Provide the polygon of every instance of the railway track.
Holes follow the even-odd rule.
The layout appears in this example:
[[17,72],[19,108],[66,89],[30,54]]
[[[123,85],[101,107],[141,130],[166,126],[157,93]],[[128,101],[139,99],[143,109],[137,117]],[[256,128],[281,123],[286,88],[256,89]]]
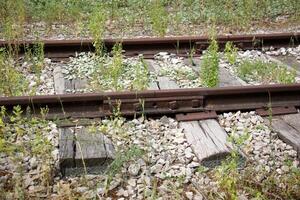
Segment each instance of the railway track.
[[[220,67],[220,88],[180,88],[179,82],[164,74],[160,74],[155,81],[150,83],[147,91],[127,92],[105,92],[81,94],[76,89],[86,88],[86,77],[68,79],[63,72],[62,66],[58,65],[53,70],[53,80],[56,95],[21,96],[17,97],[0,97],[0,106],[5,106],[8,117],[2,119],[14,124],[14,108],[19,105],[24,114],[40,116],[42,108],[48,111],[41,116],[58,123],[57,126],[50,123],[51,131],[50,137],[55,147],[54,162],[60,174],[66,176],[66,180],[60,183],[68,185],[69,176],[81,177],[77,174],[103,174],[114,159],[118,162],[134,152],[139,155],[138,148],[144,152],[148,160],[145,163],[143,155],[122,164],[122,172],[115,174],[111,183],[114,187],[106,195],[104,191],[106,186],[97,186],[96,196],[103,195],[134,198],[139,192],[138,185],[144,190],[156,184],[150,181],[157,181],[158,186],[173,184],[172,177],[177,185],[176,177],[181,176],[185,178],[184,188],[203,187],[197,169],[202,166],[212,168],[219,165],[234,149],[228,139],[230,135],[236,135],[243,136],[245,132],[250,135],[249,143],[254,146],[248,152],[243,148],[239,153],[246,163],[253,163],[258,166],[269,167],[270,172],[285,176],[293,170],[285,165],[285,158],[289,158],[295,168],[299,165],[300,133],[299,121],[300,95],[300,84],[249,85],[226,71],[225,67]],[[209,45],[208,38],[176,38],[154,39],[123,40],[123,46],[126,56],[135,56],[143,53],[146,58],[153,58],[160,51],[174,52],[179,56],[186,56],[192,47],[196,49],[196,55]],[[221,47],[228,41],[233,41],[236,45],[245,49],[259,49],[272,46],[276,48],[291,46],[299,44],[298,38],[299,34],[288,34],[217,37]],[[74,56],[76,51],[93,51],[92,41],[45,41],[45,56],[57,60],[64,60],[70,56]],[[151,72],[159,72],[164,63],[159,60],[145,59]],[[92,175],[85,180],[90,184],[104,182],[102,176]],[[109,50],[116,40],[105,40],[105,45]],[[199,69],[190,63],[193,73],[199,75]],[[124,172],[130,179],[124,180],[118,176]],[[196,65],[201,65],[201,59],[194,59]],[[1,174],[9,174],[7,170],[0,169]],[[163,190],[157,189],[159,193],[167,195]],[[9,44],[6,42],[1,42],[2,47]],[[65,94],[70,90],[76,94]],[[81,185],[80,180],[75,180],[76,184]],[[28,187],[37,187],[35,183]],[[189,59],[181,59],[182,63]],[[146,183],[144,187],[139,182]],[[28,41],[22,44],[31,44]],[[22,54],[22,45],[19,52]],[[269,170],[263,167],[262,171]],[[177,64],[178,59],[174,58]],[[273,165],[269,163],[277,162]]]
[[[182,36],[178,37],[152,38],[117,39],[104,39],[103,42],[105,49],[110,52],[115,43],[121,42],[126,56],[136,56],[142,54],[146,58],[153,58],[154,55],[162,51],[171,53],[175,53],[179,56],[188,57],[192,52],[195,56],[200,55],[202,51],[208,47],[210,42],[209,37],[201,36],[197,37],[197,36],[192,37],[188,36]],[[264,34],[230,35],[221,35],[216,38],[220,47],[220,50],[224,49],[226,43],[230,41],[236,46],[241,49],[246,50],[267,48],[271,47],[275,48],[296,46],[300,44],[300,33],[296,32],[290,33]],[[44,44],[44,48],[45,56],[52,59],[57,60],[67,59],[75,55],[75,52],[81,52],[94,51],[93,40],[45,40],[43,41],[38,41]],[[25,48],[32,47],[37,41],[24,41],[0,41],[0,47],[4,47],[9,45],[18,46],[20,53],[24,53]]]
[[39,113],[40,109],[48,107],[49,111],[48,115],[49,119],[62,118],[95,118],[108,117],[113,114],[113,110],[119,106],[119,110],[123,116],[132,117],[144,114],[148,116],[156,116],[180,114],[194,113],[186,116],[178,115],[179,121],[198,120],[217,117],[216,113],[242,110],[247,111],[256,109],[258,113],[264,116],[268,115],[268,109],[273,109],[273,115],[279,114],[296,113],[300,105],[300,84],[294,84],[290,85],[272,85],[250,86],[242,86],[215,88],[185,89],[152,90],[137,92],[110,92],[87,94],[74,94],[39,96],[11,97],[0,97],[0,106],[4,106],[11,111],[14,106],[20,105],[25,112],[29,107],[34,113]]

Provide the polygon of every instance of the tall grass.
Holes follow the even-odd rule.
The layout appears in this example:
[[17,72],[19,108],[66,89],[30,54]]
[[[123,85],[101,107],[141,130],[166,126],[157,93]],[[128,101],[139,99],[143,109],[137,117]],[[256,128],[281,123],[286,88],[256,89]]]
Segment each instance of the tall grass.
[[200,76],[202,84],[205,86],[210,87],[214,87],[218,86],[219,82],[219,64],[218,45],[214,35],[212,35],[210,44],[207,50],[203,56],[203,62],[201,66],[201,72]]
[[[257,24],[268,21],[275,21],[278,16],[283,15],[290,21],[298,22],[300,18],[300,5],[299,0],[203,0],[199,1],[187,0],[155,0],[151,1],[143,0],[114,0],[112,1],[98,0],[8,0],[3,0],[0,9],[0,25],[2,28],[2,32],[8,32],[10,36],[17,24],[20,25],[25,22],[44,22],[49,25],[54,23],[82,25],[86,26],[96,13],[92,11],[97,7],[104,7],[106,12],[109,13],[108,19],[113,27],[123,30],[128,30],[134,26],[143,26],[142,28],[147,29],[150,21],[152,30],[155,34],[164,35],[166,31],[166,26],[171,26],[177,32],[179,27],[188,27],[188,25],[203,25],[203,23],[209,23],[211,19],[214,19],[216,24],[225,26],[234,27],[238,29],[246,29],[251,28],[253,24]],[[183,31],[190,31],[185,29]]]

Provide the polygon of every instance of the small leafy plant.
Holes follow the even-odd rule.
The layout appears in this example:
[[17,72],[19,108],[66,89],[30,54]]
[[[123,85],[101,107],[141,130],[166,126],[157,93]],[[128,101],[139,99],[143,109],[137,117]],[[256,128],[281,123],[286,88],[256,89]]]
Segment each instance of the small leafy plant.
[[135,75],[132,86],[132,90],[143,90],[148,88],[150,80],[149,75],[149,69],[147,64],[144,60],[143,57],[140,57],[139,60],[139,64],[134,65],[135,69]]
[[14,174],[8,178],[5,188],[0,188],[1,194],[5,196],[13,193],[13,199],[25,199],[28,195],[28,191],[24,186],[26,178],[25,173],[29,170],[26,168],[25,161],[26,157],[35,158],[38,162],[37,172],[41,175],[35,178],[35,183],[45,187],[45,190],[39,192],[46,194],[48,191],[49,193],[48,186],[52,183],[54,165],[53,158],[51,153],[53,149],[53,145],[45,135],[49,129],[47,126],[48,122],[44,120],[31,117],[26,117],[22,116],[22,111],[20,105],[13,108],[12,114],[8,114],[5,107],[1,107],[0,116],[0,151],[4,157],[7,157],[7,162],[11,165],[15,166],[15,168],[8,169]]
[[[239,152],[243,149],[247,148],[248,145],[252,138],[247,127],[241,135],[238,135],[235,128],[231,133],[228,141],[232,144],[232,150],[230,155],[220,166],[208,173],[208,175],[218,184],[212,188],[208,189],[208,196],[212,199],[240,199],[240,197],[245,195],[249,198],[260,199],[296,199],[299,195],[300,178],[299,177],[300,171],[298,167],[293,167],[290,160],[285,161],[290,168],[290,171],[283,175],[279,175],[275,170],[276,168],[269,171],[266,171],[264,167],[258,167],[258,161],[247,159],[241,167],[240,162]],[[255,128],[262,129],[261,124]]]
[[232,65],[236,62],[237,55],[237,51],[238,49],[234,46],[232,42],[227,42],[225,46],[225,55],[229,63]]
[[238,76],[242,79],[248,82],[251,81],[258,81],[264,83],[282,83],[287,84],[294,83],[295,81],[296,74],[296,70],[290,70],[285,66],[283,66],[273,62],[268,62],[260,60],[256,59],[258,60],[245,60],[241,62],[238,66],[237,71]]
[[13,64],[12,59],[8,54],[5,49],[0,49],[0,73],[2,74],[0,77],[0,97],[1,95],[8,96],[16,96],[21,95],[25,93],[28,87],[28,83],[26,79],[23,75],[22,73],[15,69],[15,67]]
[[34,44],[32,48],[28,47],[25,48],[25,60],[32,63],[31,68],[30,67],[31,72],[36,73],[34,74],[40,75],[42,70],[44,66],[44,45],[42,42],[38,42]]
[[136,159],[141,157],[144,153],[142,149],[135,145],[133,145],[124,151],[120,152],[118,152],[115,159],[114,160],[110,165],[107,170],[106,174],[107,174],[106,184],[107,190],[111,182],[115,175],[121,171],[121,169],[125,163],[127,163],[132,160],[136,160]]
[[123,59],[122,50],[122,46],[119,42],[119,44],[116,44],[113,48],[113,56],[112,63],[108,69],[109,71],[107,75],[112,79],[112,84],[115,90],[118,91],[120,87],[119,85],[119,81],[120,77],[122,74],[124,68],[123,67]]
[[163,36],[166,34],[168,23],[168,13],[165,8],[162,0],[154,0],[150,7],[149,8],[149,15],[152,27],[153,30],[155,34],[159,36]]
[[96,6],[89,18],[89,25],[88,23],[89,30],[93,37],[94,41],[93,46],[94,44],[96,54],[100,56],[103,55],[103,50],[104,48],[102,39],[105,31],[105,23],[107,19],[108,16],[107,16],[105,8],[102,6]]
[[95,90],[111,90],[115,91],[128,90],[142,90],[148,87],[150,76],[149,69],[148,71],[148,66],[142,57],[135,59],[123,59],[122,50],[122,45],[119,43],[114,46],[112,52],[113,56],[111,58],[105,55],[101,58],[97,68],[92,74],[91,87]]
[[214,87],[218,86],[219,82],[219,62],[218,47],[217,40],[216,42],[214,35],[213,37],[212,35],[210,44],[209,46],[203,57],[203,62],[201,66],[201,72],[200,77],[203,85],[209,87]]

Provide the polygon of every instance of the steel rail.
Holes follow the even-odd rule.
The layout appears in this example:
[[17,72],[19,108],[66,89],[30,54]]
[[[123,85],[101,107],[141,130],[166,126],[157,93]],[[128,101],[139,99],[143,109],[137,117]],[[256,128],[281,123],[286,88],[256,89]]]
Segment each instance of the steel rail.
[[[105,39],[103,40],[105,48],[110,51],[115,43],[121,42],[126,56],[134,56],[142,54],[147,58],[152,58],[156,53],[164,51],[177,54],[181,56],[188,56],[191,51],[198,55],[209,46],[209,37],[205,36],[178,36],[180,37],[146,38],[116,39]],[[220,35],[216,37],[221,50],[225,47],[226,42],[231,41],[239,48],[244,50],[251,49],[261,49],[264,47],[272,47],[276,48],[285,47],[291,47],[300,44],[300,32],[293,32],[289,33],[256,34],[230,35]],[[93,41],[88,39],[82,40],[45,40],[39,41],[44,44],[45,57],[56,59],[65,59],[75,55],[75,52],[79,52],[94,51]],[[18,46],[21,54],[24,53],[25,47],[31,47],[37,42],[32,40],[16,41],[6,41],[2,40],[0,43],[0,47],[5,47],[9,45]]]
[[[246,110],[253,110],[260,109],[260,111],[266,111],[271,106],[273,110],[278,110],[279,113],[285,112],[285,108],[289,112],[297,112],[296,108],[300,107],[300,84],[293,84],[289,85],[271,85],[249,86],[214,88],[175,89],[173,90],[152,90],[136,92],[112,92],[79,94],[73,94],[38,96],[0,97],[0,106],[4,106],[11,112],[14,106],[20,105],[23,111],[30,110],[34,114],[39,115],[41,108],[48,107],[49,111],[48,116],[49,119],[62,118],[95,118],[106,117],[112,115],[114,109],[118,107],[123,116],[130,117],[143,114],[150,116],[173,115],[177,114],[200,113],[209,113],[202,118],[213,118],[212,112],[220,113],[229,111]],[[191,121],[193,118],[187,116]]]

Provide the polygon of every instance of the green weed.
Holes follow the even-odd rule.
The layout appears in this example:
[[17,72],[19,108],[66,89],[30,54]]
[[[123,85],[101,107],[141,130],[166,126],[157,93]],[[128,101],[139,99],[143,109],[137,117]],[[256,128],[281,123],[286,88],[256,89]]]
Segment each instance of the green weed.
[[44,66],[44,45],[42,42],[38,42],[32,45],[34,46],[31,48],[27,46],[26,48],[25,46],[25,59],[27,62],[31,62],[32,64],[30,68],[30,71],[38,75],[38,76],[40,75],[42,70]]
[[150,6],[149,9],[149,15],[152,27],[153,30],[156,35],[160,36],[164,36],[166,33],[168,25],[168,13],[165,8],[162,1],[160,0],[154,0]]
[[228,62],[232,65],[236,62],[237,56],[237,49],[233,44],[232,42],[227,42],[225,46],[225,57],[226,57]]
[[113,48],[112,54],[113,54],[112,58],[108,57],[105,55],[101,58],[97,68],[92,74],[91,87],[95,90],[111,90],[115,91],[128,90],[142,90],[147,88],[149,84],[150,80],[150,75],[147,64],[146,64],[141,56],[138,61],[134,61],[134,63],[127,61],[123,59],[122,50],[122,44],[116,44]]
[[295,81],[296,74],[296,70],[289,70],[286,66],[282,66],[272,62],[267,62],[260,60],[244,60],[238,65],[237,72],[238,76],[242,79],[248,82],[251,81],[258,81],[264,83],[282,83],[287,84],[294,83]]
[[192,47],[190,50],[188,55],[190,55],[188,57],[191,65],[196,66],[195,62],[194,61],[194,55],[196,52],[195,47]]
[[[220,166],[208,173],[217,183],[217,187],[209,191],[207,195],[212,199],[218,198],[227,199],[239,199],[241,194],[246,194],[247,198],[264,199],[295,199],[299,195],[300,177],[300,169],[292,166],[290,172],[282,176],[278,176],[275,171],[268,172],[263,168],[258,170],[256,162],[246,161],[242,169],[240,166],[240,159],[239,152],[250,138],[247,130],[246,129],[243,135],[237,137],[233,132],[230,137],[229,140],[232,144],[233,149],[229,157]],[[287,161],[290,167],[292,162]],[[264,177],[261,179],[256,177]]]
[[25,93],[28,87],[28,83],[25,78],[23,74],[16,70],[14,65],[13,64],[12,59],[4,49],[0,49],[0,73],[2,74],[0,78],[0,95],[9,96],[16,96],[21,95]]
[[94,41],[94,45],[96,54],[100,56],[103,55],[103,50],[104,48],[102,39],[105,31],[105,23],[107,19],[106,11],[104,7],[102,6],[96,6],[89,18],[89,25],[88,23],[89,30],[93,37]]
[[207,50],[203,56],[203,62],[201,66],[201,72],[200,77],[203,85],[209,87],[214,87],[218,86],[219,82],[219,62],[218,47],[217,40],[216,42],[214,35],[211,39],[210,45],[209,46]]
[[132,90],[144,90],[148,88],[150,80],[149,75],[149,69],[147,64],[144,60],[143,57],[140,57],[139,64],[134,65],[135,69],[135,73],[134,71],[135,76],[132,85]]
[[127,150],[123,151],[117,153],[115,158],[108,168],[106,173],[107,175],[106,184],[106,189],[108,189],[111,182],[114,176],[121,171],[122,166],[132,160],[136,160],[136,159],[141,157],[144,153],[142,149],[141,150],[138,146],[132,145],[134,146],[130,146]]
[[119,44],[116,44],[113,48],[113,56],[112,63],[109,69],[109,75],[112,80],[112,84],[113,88],[117,91],[120,89],[119,82],[120,77],[122,74],[124,68],[123,67],[123,59],[122,50],[122,46],[119,42]]
[[229,157],[223,162],[221,166],[216,169],[215,176],[218,183],[220,187],[226,194],[226,198],[231,199],[238,199],[238,190],[239,172],[240,158],[241,160],[240,153],[241,149],[245,142],[245,141],[249,139],[250,134],[246,131],[243,135],[239,136],[236,136],[233,132],[228,139],[230,143],[231,143],[233,148],[231,152]]
[[105,8],[101,15],[106,15],[109,20],[111,26],[123,35],[124,30],[129,31],[135,34],[136,28],[148,31],[149,21],[154,33],[161,36],[165,35],[167,27],[175,33],[191,33],[204,24],[210,25],[210,19],[215,19],[216,24],[223,26],[229,30],[246,30],[257,25],[264,25],[263,22],[276,22],[278,25],[282,20],[277,21],[277,16],[284,16],[284,22],[291,22],[295,24],[299,21],[300,14],[300,8],[298,0],[283,1],[279,0],[267,0],[263,1],[255,0],[221,0],[217,1],[211,0],[194,1],[188,0],[156,0],[152,1],[140,0],[115,0],[111,1],[97,0],[20,0],[11,1],[4,0],[0,9],[0,26],[3,27],[2,35],[6,32],[6,36],[14,38],[24,35],[21,24],[35,22],[43,22],[51,29],[51,24],[68,24],[71,28],[70,32],[72,32],[74,26],[82,30],[84,27],[89,26],[86,22],[100,14],[93,12],[100,7]]
[[10,42],[14,42],[19,39],[22,39],[23,35],[23,26],[25,22],[26,17],[25,8],[25,2],[22,0],[16,0],[14,1],[7,1],[1,2],[0,15],[0,24],[3,28],[3,34],[4,38]]
[[[48,130],[47,125],[48,123],[44,120],[38,119],[33,117],[29,118],[22,116],[22,111],[20,106],[15,106],[11,115],[7,113],[5,107],[1,107],[0,118],[0,151],[3,155],[8,156],[8,162],[16,167],[13,176],[7,181],[7,187],[0,189],[4,194],[4,196],[13,193],[14,199],[21,198],[25,199],[28,197],[27,190],[24,186],[25,180],[24,174],[26,170],[24,163],[24,159],[27,157],[35,157],[43,163],[37,169],[41,175],[34,180],[42,186],[48,187],[52,181],[53,174],[53,159],[51,155],[53,148],[53,146],[44,134],[44,132]],[[48,191],[39,191],[43,193]]]

